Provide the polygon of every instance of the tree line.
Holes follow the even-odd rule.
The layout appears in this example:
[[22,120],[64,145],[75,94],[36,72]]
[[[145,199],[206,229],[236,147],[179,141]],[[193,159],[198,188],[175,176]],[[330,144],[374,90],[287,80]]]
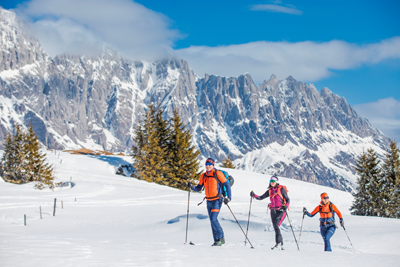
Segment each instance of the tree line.
[[356,193],[353,194],[354,198],[353,206],[351,208],[352,214],[357,215],[374,216],[394,218],[400,218],[400,161],[399,150],[396,145],[395,141],[391,141],[389,146],[384,156],[383,162],[379,159],[377,153],[372,149],[368,149],[367,151],[362,153],[357,161],[356,170],[358,175],[357,182],[358,187]]
[[139,179],[164,185],[180,189],[186,189],[187,182],[192,182],[196,181],[201,173],[199,171],[200,167],[198,157],[200,153],[192,143],[192,135],[186,125],[184,125],[176,109],[174,111],[173,117],[169,119],[164,119],[164,111],[159,104],[157,107],[154,103],[150,103],[146,112],[143,118],[135,128],[134,144],[132,148],[132,156],[134,160],[133,166],[135,170],[133,176]]
[[36,182],[35,188],[42,189],[47,186],[52,189],[54,189],[54,179],[52,166],[46,163],[46,156],[40,152],[40,142],[31,125],[25,132],[20,125],[17,124],[13,126],[13,133],[9,132],[5,139],[3,156],[0,162],[0,174],[5,182],[20,184],[24,184],[30,182]]

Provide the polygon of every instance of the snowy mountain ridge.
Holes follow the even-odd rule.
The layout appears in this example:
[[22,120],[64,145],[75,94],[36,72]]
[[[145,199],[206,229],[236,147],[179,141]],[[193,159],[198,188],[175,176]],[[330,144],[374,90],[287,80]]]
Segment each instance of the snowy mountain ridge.
[[314,85],[298,82],[291,76],[281,81],[274,76],[257,86],[249,74],[229,78],[211,75],[196,76],[187,62],[181,59],[171,58],[153,62],[125,60],[114,51],[106,49],[100,57],[61,55],[52,58],[44,52],[38,40],[26,33],[17,21],[15,14],[5,10],[0,10],[0,51],[2,59],[0,66],[0,136],[1,140],[16,122],[28,126],[31,122],[42,143],[51,148],[62,149],[87,148],[114,151],[129,151],[132,145],[133,130],[150,101],[160,102],[165,109],[167,116],[171,116],[174,108],[178,109],[183,121],[192,129],[194,140],[203,157],[212,157],[221,160],[229,154],[240,168],[265,173],[272,173],[350,191],[355,187],[354,163],[361,150],[372,147],[382,156],[389,139],[371,125],[367,120],[358,116],[345,99],[334,94],[325,87],[320,94]]

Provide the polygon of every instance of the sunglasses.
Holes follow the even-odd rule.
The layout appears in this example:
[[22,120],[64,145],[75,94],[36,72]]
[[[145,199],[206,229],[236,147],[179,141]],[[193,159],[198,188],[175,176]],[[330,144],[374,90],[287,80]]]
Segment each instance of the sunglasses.
[[322,199],[329,199],[329,197],[325,197]]
[[204,165],[208,166],[212,166],[214,165],[208,162]]
[[270,180],[271,183],[275,183],[277,181],[275,180]]

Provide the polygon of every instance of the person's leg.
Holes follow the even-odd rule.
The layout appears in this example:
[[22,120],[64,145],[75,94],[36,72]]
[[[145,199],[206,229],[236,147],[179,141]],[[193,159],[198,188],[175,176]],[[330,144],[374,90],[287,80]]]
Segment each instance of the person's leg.
[[271,209],[271,219],[275,232],[275,238],[276,244],[283,244],[283,241],[281,233],[280,228],[279,228],[283,214],[284,213],[276,210]]
[[321,225],[320,228],[321,235],[323,239],[324,243],[324,251],[331,251],[330,249],[330,245],[329,238],[327,241],[326,237],[328,233],[328,227]]
[[325,242],[325,251],[332,251],[330,241],[331,238],[334,234],[336,230],[336,226],[334,225],[330,225],[332,226],[326,227]]
[[212,206],[211,201],[207,201],[207,209],[209,217],[212,230],[212,231],[214,242],[216,242],[215,231],[212,219],[212,212],[211,214]]
[[216,241],[217,241],[223,238],[224,236],[223,230],[218,220],[218,216],[222,205],[222,200],[218,199],[219,200],[210,201],[210,208],[211,206],[210,213],[210,219],[213,231],[214,239]]

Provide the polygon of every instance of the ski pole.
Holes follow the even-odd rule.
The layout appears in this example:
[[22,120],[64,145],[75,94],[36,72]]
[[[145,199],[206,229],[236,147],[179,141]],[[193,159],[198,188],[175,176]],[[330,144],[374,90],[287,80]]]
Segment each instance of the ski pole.
[[245,236],[245,237],[251,246],[252,249],[254,249],[254,248],[247,236],[242,228],[240,224],[236,218],[229,205],[227,204],[226,204],[232,214],[240,228]]
[[248,220],[246,232],[246,236],[245,234],[246,237],[244,243],[245,241],[245,247],[247,242],[248,241],[246,241],[248,233],[249,223],[250,218],[251,210],[252,201],[253,197],[251,197],[249,211]]
[[353,252],[355,252],[355,250],[350,239],[344,226],[343,224],[342,226],[343,228],[350,243],[353,249]]
[[188,200],[187,215],[187,219],[186,230],[185,245],[187,245],[187,239],[188,231],[188,227],[189,211],[190,195],[190,188],[188,188]]
[[295,236],[294,231],[291,224],[288,214],[288,213],[286,210],[286,215],[290,225],[294,238],[298,249],[300,251],[298,243]]
[[303,211],[303,213],[302,220],[300,232],[299,237],[299,241],[298,241],[300,244],[300,241],[302,230],[304,218],[305,215]]

